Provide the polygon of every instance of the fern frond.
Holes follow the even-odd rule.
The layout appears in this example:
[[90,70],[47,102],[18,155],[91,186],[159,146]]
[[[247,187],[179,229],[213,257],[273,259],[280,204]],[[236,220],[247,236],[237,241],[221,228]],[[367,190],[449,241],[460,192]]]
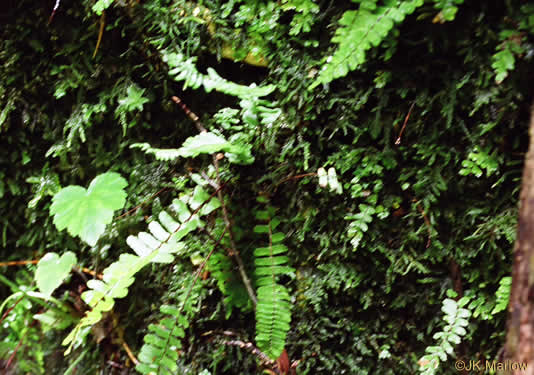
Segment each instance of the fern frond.
[[312,89],[320,84],[325,84],[346,75],[357,68],[366,61],[366,52],[372,47],[376,47],[383,41],[395,24],[403,21],[406,16],[414,12],[416,8],[424,4],[424,0],[412,0],[403,2],[393,1],[386,1],[385,6],[377,6],[375,1],[360,1],[360,9],[346,11],[339,21],[340,26],[332,39],[332,43],[337,43],[338,47],[334,54],[329,57],[316,80],[310,87]]
[[217,91],[243,99],[258,98],[268,95],[274,91],[276,87],[275,85],[269,85],[258,87],[253,84],[249,86],[240,85],[220,77],[214,69],[210,68],[207,69],[207,75],[200,73],[197,69],[194,63],[196,59],[192,58],[186,59],[184,55],[180,53],[163,53],[163,60],[168,64],[171,69],[168,73],[177,81],[184,81],[184,90],[188,87],[196,89],[203,85],[206,92]]
[[509,276],[502,278],[498,289],[496,292],[496,304],[494,308],[491,313],[493,315],[505,310],[509,304],[511,288],[512,278]]
[[258,233],[267,234],[269,238],[269,246],[254,249],[256,271],[257,295],[258,302],[256,308],[256,341],[259,349],[266,353],[272,359],[278,358],[284,349],[287,333],[290,329],[291,311],[290,297],[286,287],[277,283],[277,277],[295,272],[293,268],[287,265],[289,259],[285,254],[289,250],[282,242],[285,236],[282,232],[274,232],[281,221],[274,216],[275,210],[271,206],[265,210],[261,210],[256,213],[256,218],[268,223],[255,226],[254,231]]
[[227,307],[226,317],[229,318],[232,312],[232,307],[236,307],[241,310],[245,309],[247,306],[251,306],[251,301],[241,280],[234,270],[234,265],[231,259],[221,251],[213,254],[208,263],[208,269],[217,282],[219,289],[225,297],[224,302]]
[[458,5],[464,3],[464,0],[434,0],[434,7],[440,11],[434,18],[432,22],[435,23],[443,23],[452,21],[455,19],[458,9]]
[[442,309],[444,314],[443,320],[446,324],[443,331],[435,333],[433,338],[439,341],[438,345],[426,347],[427,354],[421,358],[418,362],[420,366],[420,371],[422,375],[432,375],[436,373],[440,362],[445,362],[448,356],[454,355],[454,345],[459,345],[461,341],[461,337],[467,334],[466,328],[469,324],[468,320],[471,315],[471,311],[464,307],[469,302],[469,298],[463,297],[458,301],[448,298],[444,299]]
[[188,319],[184,315],[183,308],[179,308],[169,305],[161,305],[160,312],[167,316],[161,320],[158,324],[150,324],[148,329],[151,333],[144,336],[144,343],[139,354],[139,359],[140,363],[136,366],[136,370],[143,374],[174,375],[177,370],[178,350],[182,348],[181,340],[185,335],[185,330],[189,325]]
[[[173,261],[175,254],[185,247],[184,243],[179,241],[185,236],[199,227],[203,224],[198,214],[207,214],[221,205],[218,201],[197,186],[192,197],[181,200],[175,199],[171,207],[178,213],[179,221],[175,220],[168,212],[162,211],[158,217],[158,221],[151,222],[148,226],[149,232],[141,232],[136,236],[129,236],[126,242],[137,255],[126,253],[121,255],[118,261],[113,263],[104,270],[102,280],[90,280],[87,284],[89,290],[81,294],[82,298],[91,308],[67,337],[63,340],[63,345],[70,345],[65,353],[69,353],[75,340],[79,337],[82,328],[95,324],[101,320],[103,313],[112,309],[116,298],[124,298],[128,293],[128,288],[135,280],[135,274],[150,263],[169,263]],[[188,203],[194,211],[190,212],[188,208]]]
[[136,143],[131,145],[130,148],[139,148],[146,153],[153,154],[159,160],[173,160],[179,157],[195,157],[201,154],[210,154],[221,151],[225,151],[231,162],[242,164],[248,164],[253,163],[254,159],[251,153],[251,147],[243,142],[229,142],[223,137],[210,132],[203,132],[195,136],[187,138],[179,149],[165,149],[153,148],[147,143]]
[[136,370],[142,374],[159,375],[173,375],[177,373],[178,367],[178,353],[182,346],[182,340],[185,336],[185,330],[189,327],[189,322],[199,310],[193,302],[199,300],[201,286],[196,283],[201,267],[195,275],[186,275],[184,282],[185,286],[180,289],[182,291],[179,296],[180,303],[179,307],[172,305],[161,305],[160,312],[165,316],[158,323],[149,325],[148,328],[149,333],[144,336],[144,343],[139,354],[139,359],[140,363],[136,365]]

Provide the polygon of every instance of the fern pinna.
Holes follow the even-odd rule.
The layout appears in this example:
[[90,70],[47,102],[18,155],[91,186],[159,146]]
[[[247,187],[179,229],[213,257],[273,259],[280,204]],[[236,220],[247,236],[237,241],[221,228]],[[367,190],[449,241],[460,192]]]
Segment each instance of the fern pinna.
[[[279,219],[275,217],[275,208],[268,206],[263,210],[257,210],[256,218],[266,223],[254,226],[254,232],[268,235],[268,246],[256,248],[254,252],[258,303],[256,307],[256,341],[258,348],[272,359],[278,358],[284,349],[287,333],[290,329],[291,311],[290,297],[286,287],[277,283],[278,276],[293,273],[294,269],[288,265],[287,248],[282,242],[285,236],[282,232],[274,232],[280,223]],[[266,199],[260,196],[257,200],[261,203],[266,203]]]

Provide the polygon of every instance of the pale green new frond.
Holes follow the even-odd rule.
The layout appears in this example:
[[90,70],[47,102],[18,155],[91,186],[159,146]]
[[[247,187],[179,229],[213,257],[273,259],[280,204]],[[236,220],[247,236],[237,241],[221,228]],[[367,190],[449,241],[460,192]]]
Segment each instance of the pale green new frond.
[[469,323],[468,319],[471,317],[471,311],[464,307],[469,302],[469,298],[463,297],[458,301],[448,298],[443,300],[442,310],[444,313],[443,320],[446,324],[442,331],[433,335],[434,340],[438,341],[437,345],[426,347],[426,353],[419,361],[420,368],[419,368],[421,375],[432,375],[436,373],[439,367],[440,362],[445,362],[448,356],[454,355],[454,346],[460,344],[462,336],[466,335],[467,331],[466,329]]
[[113,263],[104,270],[102,280],[95,279],[88,281],[87,285],[89,289],[82,294],[82,298],[91,308],[74,329],[63,341],[63,345],[69,345],[66,354],[70,352],[74,342],[80,335],[81,328],[95,324],[101,320],[103,313],[112,309],[116,298],[124,298],[128,293],[128,288],[135,280],[135,274],[149,263],[171,263],[174,259],[174,255],[183,249],[184,245],[180,240],[203,224],[198,214],[190,211],[187,205],[194,206],[201,213],[206,214],[219,207],[220,203],[211,203],[216,199],[201,190],[199,185],[192,197],[174,200],[172,207],[178,213],[179,221],[175,220],[170,214],[165,211],[160,212],[157,221],[151,222],[148,226],[148,232],[141,232],[135,236],[129,236],[126,241],[135,254],[126,253],[121,255],[118,261]]

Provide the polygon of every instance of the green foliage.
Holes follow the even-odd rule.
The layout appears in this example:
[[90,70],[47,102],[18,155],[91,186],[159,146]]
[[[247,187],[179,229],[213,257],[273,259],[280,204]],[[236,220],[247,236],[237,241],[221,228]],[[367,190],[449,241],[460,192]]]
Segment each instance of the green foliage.
[[218,287],[225,297],[224,302],[227,309],[226,318],[229,318],[232,313],[234,307],[240,310],[246,310],[251,308],[251,302],[245,288],[235,271],[232,259],[222,251],[218,251],[211,256],[208,263],[208,268],[217,282]]
[[97,15],[101,15],[103,11],[110,7],[114,0],[97,0],[95,4],[93,5],[92,9]]
[[[284,348],[300,374],[363,374],[408,375],[419,371],[417,362],[405,359],[433,344],[432,332],[441,331],[442,320],[435,308],[445,297],[445,290],[461,278],[472,320],[461,344],[467,359],[494,358],[504,340],[507,293],[498,281],[509,275],[517,221],[517,207],[531,89],[533,6],[524,2],[464,2],[457,0],[431,0],[411,11],[417,2],[388,0],[344,2],[301,0],[160,1],[82,1],[73,7],[62,3],[50,23],[48,11],[36,2],[21,0],[1,9],[0,83],[0,212],[0,248],[2,264],[0,271],[3,322],[0,367],[9,372],[39,374],[121,372],[132,362],[121,348],[126,343],[147,367],[159,362],[161,373],[257,374],[262,371],[256,357],[238,347],[223,345],[228,333],[247,343],[257,334],[252,301],[240,272],[254,276],[256,259],[269,263],[271,256],[254,256],[254,248],[269,248],[267,235],[252,233],[256,196],[269,194],[287,250],[275,257],[296,269],[275,277],[275,284],[260,300],[283,297],[285,302],[267,306],[267,323],[277,314],[268,308],[290,304],[291,330],[281,327]],[[127,179],[125,207],[132,208],[107,225],[92,248],[56,228],[48,211],[62,185],[88,186],[92,177],[109,170],[118,171]],[[81,266],[106,277],[87,282],[88,274],[75,272],[48,298],[38,290],[33,273],[35,265],[4,262],[37,259],[51,251],[76,253]],[[171,99],[176,94],[198,114],[209,133],[255,157],[253,163],[233,162],[239,157],[205,139],[189,148],[189,155],[166,162],[127,147],[141,141],[157,153],[165,147],[180,149],[196,130]],[[65,333],[58,330],[89,317],[80,292],[95,311],[96,324],[79,327],[69,357],[58,356]],[[171,236],[162,216],[169,215],[174,223],[196,227],[179,240],[158,238],[158,224]],[[336,70],[326,56],[341,54],[347,77],[331,82],[320,69]],[[212,250],[213,254],[187,299],[195,271]],[[226,153],[217,170],[212,164],[211,151]],[[185,299],[189,301],[179,315],[158,309],[163,305],[180,309]],[[92,58],[101,25],[105,26],[97,56]],[[220,187],[224,202],[209,198],[213,188]],[[509,75],[498,85],[493,78],[501,71]],[[446,375],[457,373],[450,365],[437,370]],[[152,336],[142,344],[139,327]],[[124,369],[103,368],[110,360]],[[106,17],[97,17],[92,9],[96,4]],[[323,90],[308,90],[313,82],[322,84]],[[252,289],[258,290],[257,277],[252,277]],[[197,218],[185,223],[195,209]],[[96,340],[81,337],[93,333]],[[10,369],[2,368],[12,358]]]
[[59,181],[59,176],[56,174],[49,174],[45,172],[40,176],[33,176],[26,179],[26,182],[30,183],[34,185],[34,197],[28,204],[28,208],[35,208],[39,202],[46,196],[54,196],[61,188]]
[[66,136],[66,147],[68,148],[72,146],[78,136],[82,143],[86,141],[86,129],[92,125],[94,116],[101,113],[105,112],[107,108],[103,101],[95,105],[92,105],[85,103],[78,105],[69,118],[66,123],[63,131]]
[[210,92],[214,90],[243,99],[249,99],[267,96],[275,90],[275,85],[269,85],[262,87],[258,87],[254,85],[247,86],[238,84],[220,77],[216,71],[212,68],[207,68],[207,75],[200,73],[197,69],[194,63],[195,59],[193,58],[186,59],[184,55],[180,53],[171,53],[163,52],[163,60],[168,64],[171,69],[168,73],[177,81],[184,81],[184,89],[189,87],[196,89],[203,86],[206,92]]
[[313,0],[283,0],[281,7],[284,11],[292,10],[296,12],[291,22],[291,28],[288,35],[297,35],[301,33],[310,32],[314,22],[315,16],[320,10],[319,6],[315,4]]
[[492,65],[495,75],[495,83],[500,84],[508,77],[509,73],[515,69],[516,57],[522,57],[527,51],[528,47],[525,45],[528,40],[524,31],[531,32],[534,26],[534,7],[530,4],[525,4],[520,7],[521,16],[521,20],[518,24],[516,29],[505,28],[499,32],[499,40],[501,43],[496,47],[497,51],[492,57]]
[[267,223],[254,226],[254,232],[268,235],[269,243],[268,247],[258,247],[254,251],[256,269],[255,270],[258,302],[256,308],[256,341],[259,348],[272,359],[278,358],[284,349],[287,333],[290,329],[291,311],[290,297],[286,287],[278,283],[277,277],[294,272],[293,268],[287,265],[289,259],[286,255],[288,248],[282,242],[286,236],[281,232],[275,232],[281,221],[275,216],[275,209],[267,205],[266,209],[256,211],[256,218]]
[[37,265],[37,269],[35,273],[35,278],[37,286],[42,293],[47,296],[50,296],[55,289],[59,286],[70,273],[72,267],[76,264],[77,260],[76,255],[71,252],[65,252],[61,257],[55,253],[48,253],[43,256]]
[[332,42],[339,45],[334,54],[328,57],[317,78],[311,86],[313,88],[320,84],[325,84],[335,79],[346,76],[349,72],[356,69],[366,61],[366,52],[372,47],[378,46],[384,40],[396,23],[402,22],[406,16],[412,13],[423,4],[424,0],[396,1],[387,1],[384,6],[378,6],[376,0],[357,1],[361,4],[359,9],[346,11],[342,16]]
[[496,75],[495,80],[499,85],[515,67],[515,56],[523,54],[525,51],[524,47],[521,45],[522,35],[518,32],[514,30],[504,30],[499,35],[499,37],[502,42],[499,48],[499,51],[493,55],[491,65],[494,70]]
[[487,149],[483,149],[477,146],[476,145],[474,151],[470,152],[467,159],[462,162],[462,168],[459,172],[460,175],[466,176],[471,174],[478,178],[480,178],[483,174],[483,170],[487,171],[486,172],[486,178],[498,171],[499,167],[498,161],[495,155],[490,155]]
[[111,222],[114,211],[123,207],[125,202],[126,194],[123,190],[128,184],[119,174],[112,172],[108,172],[95,177],[90,184],[87,190],[80,186],[69,186],[62,189],[54,195],[53,202],[50,208],[50,214],[54,216],[54,223],[59,231],[66,228],[71,236],[78,236],[85,242],[91,246],[95,245],[98,239],[105,231],[105,226]]
[[457,301],[447,298],[443,300],[442,310],[444,313],[443,320],[446,324],[442,331],[433,335],[433,339],[438,341],[438,345],[426,347],[427,354],[419,360],[421,374],[428,375],[435,374],[440,362],[445,362],[448,356],[454,355],[454,345],[458,345],[461,341],[461,337],[467,334],[466,328],[469,323],[467,319],[471,316],[471,311],[463,307],[469,300],[464,298]]
[[458,5],[463,4],[465,0],[434,0],[435,8],[441,10],[434,18],[433,22],[438,22],[443,23],[449,21],[449,22],[454,20],[458,11]]
[[138,111],[143,111],[144,104],[148,103],[149,99],[143,96],[145,90],[133,84],[127,87],[126,96],[118,99],[118,105],[115,110],[115,115],[119,120],[123,128],[123,134],[125,136],[127,128],[131,126],[128,122],[126,118],[126,114],[131,112]]

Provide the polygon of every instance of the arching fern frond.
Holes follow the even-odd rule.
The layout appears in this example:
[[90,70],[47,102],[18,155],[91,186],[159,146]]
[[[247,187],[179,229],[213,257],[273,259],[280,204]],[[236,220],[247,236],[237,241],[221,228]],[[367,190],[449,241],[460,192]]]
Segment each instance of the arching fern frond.
[[383,41],[395,24],[403,21],[406,16],[414,12],[416,8],[424,4],[424,0],[411,0],[407,1],[387,0],[383,6],[377,6],[377,0],[359,0],[360,8],[356,10],[350,10],[345,12],[339,21],[340,25],[331,41],[338,44],[337,50],[327,60],[315,82],[311,85],[311,89],[320,84],[325,84],[346,75],[357,68],[366,61],[366,52],[372,47],[376,47]]
[[[287,248],[282,242],[285,237],[283,233],[275,231],[281,221],[274,216],[276,210],[269,206],[264,210],[257,211],[256,218],[267,223],[266,224],[256,225],[254,229],[255,233],[267,234],[269,239],[268,247],[258,247],[254,251],[256,271],[257,295],[258,302],[256,308],[256,341],[259,349],[266,353],[272,359],[278,358],[284,349],[287,333],[290,328],[291,312],[290,297],[286,287],[277,283],[277,276],[291,274],[295,270],[288,265]],[[260,197],[259,201],[264,201]]]
[[[112,309],[116,298],[124,298],[128,293],[128,288],[135,280],[135,274],[149,263],[169,263],[173,261],[175,254],[185,247],[184,243],[179,241],[185,236],[199,227],[203,224],[199,217],[200,214],[208,214],[221,205],[218,201],[204,191],[199,185],[191,197],[185,197],[180,200],[175,199],[171,207],[178,215],[178,221],[165,211],[161,212],[158,217],[159,220],[151,222],[148,226],[149,232],[141,232],[136,236],[129,236],[126,241],[135,254],[126,253],[121,255],[118,261],[113,263],[104,270],[102,280],[92,279],[87,284],[89,290],[82,293],[82,298],[91,308],[64,340],[62,345],[69,345],[65,354],[69,353],[75,340],[80,337],[81,329],[101,321],[103,313]],[[188,205],[192,208],[192,213],[189,209]]]
[[200,73],[197,69],[194,63],[195,59],[193,58],[186,59],[184,55],[180,53],[167,53],[163,52],[163,60],[168,64],[171,69],[169,73],[177,81],[184,81],[184,90],[188,87],[196,89],[203,85],[206,92],[217,91],[243,99],[258,98],[268,95],[275,90],[275,85],[270,85],[259,87],[253,84],[249,86],[241,85],[225,79],[219,76],[215,70],[211,68],[207,69],[207,75]]

